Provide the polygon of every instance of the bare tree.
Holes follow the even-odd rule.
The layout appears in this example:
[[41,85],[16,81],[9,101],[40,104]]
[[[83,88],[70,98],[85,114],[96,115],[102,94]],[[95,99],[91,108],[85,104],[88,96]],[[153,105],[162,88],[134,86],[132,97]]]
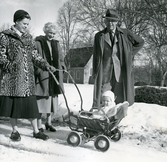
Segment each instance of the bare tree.
[[[94,32],[96,31],[100,31],[101,30],[105,27],[102,17],[105,13],[107,8],[115,8],[114,0],[102,0],[104,1],[98,0],[81,0],[80,3],[80,7],[81,5],[79,12],[80,13],[77,17],[78,21],[80,21],[84,26],[91,27]],[[88,3],[85,3],[86,2]]]
[[11,27],[10,23],[4,23],[0,28],[0,32],[10,28]]
[[[144,37],[145,41],[145,48],[143,53],[143,57],[147,55],[152,65],[147,67],[153,68],[153,66],[158,67],[161,74],[160,79],[165,78],[163,75],[166,75],[166,67],[167,37],[167,4],[167,0],[102,0],[70,0],[60,9],[59,16],[58,27],[60,27],[60,31],[59,33],[64,46],[64,50],[67,54],[70,48],[92,44],[95,32],[102,30],[105,26],[102,16],[105,12],[107,8],[114,8],[118,10],[121,19],[119,24],[124,23],[125,27],[140,35]],[[150,76],[153,76],[151,69],[150,70]]]
[[73,47],[77,38],[77,31],[78,33],[77,26],[78,28],[77,23],[76,15],[77,13],[77,4],[75,0],[69,0],[64,4],[62,8],[59,9],[58,13],[58,17],[57,26],[59,33],[58,33],[59,38],[62,43],[64,54],[67,54],[70,48],[74,48]]
[[148,29],[147,33],[144,33],[145,38],[148,44],[148,49],[151,49],[152,51],[152,56],[156,65],[159,69],[160,76],[159,79],[162,87],[164,84],[164,80],[166,77],[167,71],[166,73],[167,65],[166,63],[167,59],[167,32],[167,1],[163,0],[144,0],[147,6],[147,9],[145,13],[149,21],[148,22],[149,31]]
[[58,15],[57,28],[59,32],[58,31],[58,36],[63,48],[63,51],[66,56],[66,64],[69,70],[70,66],[70,64],[71,56],[68,54],[70,49],[79,47],[88,46],[92,46],[93,38],[92,31],[90,27],[86,26],[84,26],[78,18],[78,15],[82,14],[79,12],[81,7],[80,0],[69,0],[64,4],[62,8],[60,8]]

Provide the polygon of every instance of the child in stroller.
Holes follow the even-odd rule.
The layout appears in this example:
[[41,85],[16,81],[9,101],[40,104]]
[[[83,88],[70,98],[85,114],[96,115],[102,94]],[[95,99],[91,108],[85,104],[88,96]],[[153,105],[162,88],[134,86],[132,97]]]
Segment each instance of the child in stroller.
[[[111,92],[105,92],[103,95],[103,102],[104,104],[100,110],[93,112],[87,111],[83,111],[82,106],[82,104],[81,105],[81,111],[76,113],[71,112],[69,107],[68,106],[66,98],[64,94],[65,93],[63,93],[68,111],[68,115],[66,115],[69,119],[68,123],[70,128],[73,131],[68,134],[67,140],[67,143],[73,146],[77,146],[88,142],[91,140],[94,140],[94,144],[95,148],[101,151],[107,151],[110,145],[109,140],[118,141],[121,137],[121,133],[117,127],[120,121],[127,115],[127,111],[129,104],[126,100],[125,102],[117,105],[115,105],[114,98],[115,100],[114,94]],[[50,72],[57,84],[59,84],[53,73]],[[82,99],[80,92],[74,81],[74,84],[76,87],[78,91],[81,98],[81,103],[82,103]],[[99,120],[97,116],[97,115],[101,115]],[[62,116],[64,120],[65,119],[65,115],[64,117]],[[73,121],[71,120],[74,119]]]
[[92,112],[92,116],[91,117],[99,119],[103,119],[106,115],[109,111],[110,113],[110,115],[113,116],[116,114],[117,110],[115,102],[115,97],[113,92],[111,91],[105,91],[102,95],[102,107],[98,110]]
[[[89,140],[94,140],[94,144],[96,148],[97,149],[101,151],[106,151],[109,147],[109,140],[107,139],[111,139],[114,141],[118,141],[121,137],[121,132],[116,128],[119,123],[127,114],[127,110],[129,103],[126,101],[122,103],[116,105],[115,102],[115,97],[112,91],[107,91],[103,93],[102,98],[102,103],[103,103],[102,107],[98,110],[92,111],[93,112],[87,111],[82,111],[78,113],[73,112],[70,116],[70,123],[72,127],[70,127],[71,129],[75,131],[75,132],[71,132],[68,136],[67,141],[70,145],[75,146],[79,145],[83,140],[84,142],[85,143],[91,141]],[[76,132],[82,132],[84,134],[79,134]]]
[[124,108],[128,107],[129,103],[126,101],[122,103],[120,103],[116,105],[115,101],[115,97],[113,92],[111,91],[105,91],[102,95],[102,106],[99,110],[95,111],[92,112],[92,116],[91,117],[99,119],[104,120],[106,117],[111,119],[111,118],[117,114],[117,112],[120,108],[124,109]]
[[[72,114],[75,116],[81,115],[84,116],[91,118],[105,120],[106,118],[110,118],[111,119],[115,114],[116,116],[117,112],[120,108],[123,109],[127,107],[128,107],[129,103],[126,101],[122,103],[120,103],[116,105],[115,100],[115,96],[113,92],[108,90],[109,91],[105,91],[102,95],[102,107],[99,109],[98,110],[96,109],[91,112],[89,111],[90,112],[85,111],[78,113],[80,112],[74,112],[73,110]],[[64,119],[67,118],[67,114],[63,116]]]

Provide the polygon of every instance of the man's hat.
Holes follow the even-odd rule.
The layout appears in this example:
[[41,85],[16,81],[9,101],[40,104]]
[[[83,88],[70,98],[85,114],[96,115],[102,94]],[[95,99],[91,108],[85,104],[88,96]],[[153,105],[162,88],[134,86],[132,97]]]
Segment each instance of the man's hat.
[[119,20],[119,16],[116,10],[114,9],[107,9],[106,13],[107,14],[102,17],[105,18],[109,19],[114,22],[117,22]]

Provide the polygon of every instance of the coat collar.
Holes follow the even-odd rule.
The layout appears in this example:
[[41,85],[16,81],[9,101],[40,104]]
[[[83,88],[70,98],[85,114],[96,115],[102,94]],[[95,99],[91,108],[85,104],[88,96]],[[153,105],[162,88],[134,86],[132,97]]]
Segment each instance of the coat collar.
[[11,26],[11,28],[3,31],[2,33],[3,33],[7,35],[11,35],[11,36],[19,39],[21,39],[19,38],[23,36],[24,37],[28,37],[28,33],[23,33],[21,36],[19,32],[18,34],[18,30],[13,26]]
[[[116,32],[119,33],[123,33],[125,32],[121,29],[123,28],[117,27],[116,27]],[[108,33],[108,31],[106,27],[103,31],[102,29],[102,33],[104,34]]]
[[[106,27],[102,32],[103,34],[102,35],[104,36],[104,40],[111,46],[112,46],[111,39],[110,41],[110,36],[108,31]],[[118,43],[118,41],[117,37],[118,33],[123,33],[123,30],[121,28],[117,27],[116,30],[116,35],[114,41],[114,45],[117,41]]]
[[[47,40],[46,36],[40,35],[41,36],[37,36],[35,39],[35,41],[42,41],[46,42]],[[52,39],[53,40],[49,41],[55,43],[59,41],[55,39]]]

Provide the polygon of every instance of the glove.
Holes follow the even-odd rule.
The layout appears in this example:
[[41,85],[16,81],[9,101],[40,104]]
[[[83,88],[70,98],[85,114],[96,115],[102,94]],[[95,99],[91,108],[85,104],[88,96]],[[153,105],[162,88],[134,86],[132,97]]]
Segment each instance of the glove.
[[46,67],[47,71],[51,71],[53,74],[56,70],[57,69],[53,66],[49,65]]

